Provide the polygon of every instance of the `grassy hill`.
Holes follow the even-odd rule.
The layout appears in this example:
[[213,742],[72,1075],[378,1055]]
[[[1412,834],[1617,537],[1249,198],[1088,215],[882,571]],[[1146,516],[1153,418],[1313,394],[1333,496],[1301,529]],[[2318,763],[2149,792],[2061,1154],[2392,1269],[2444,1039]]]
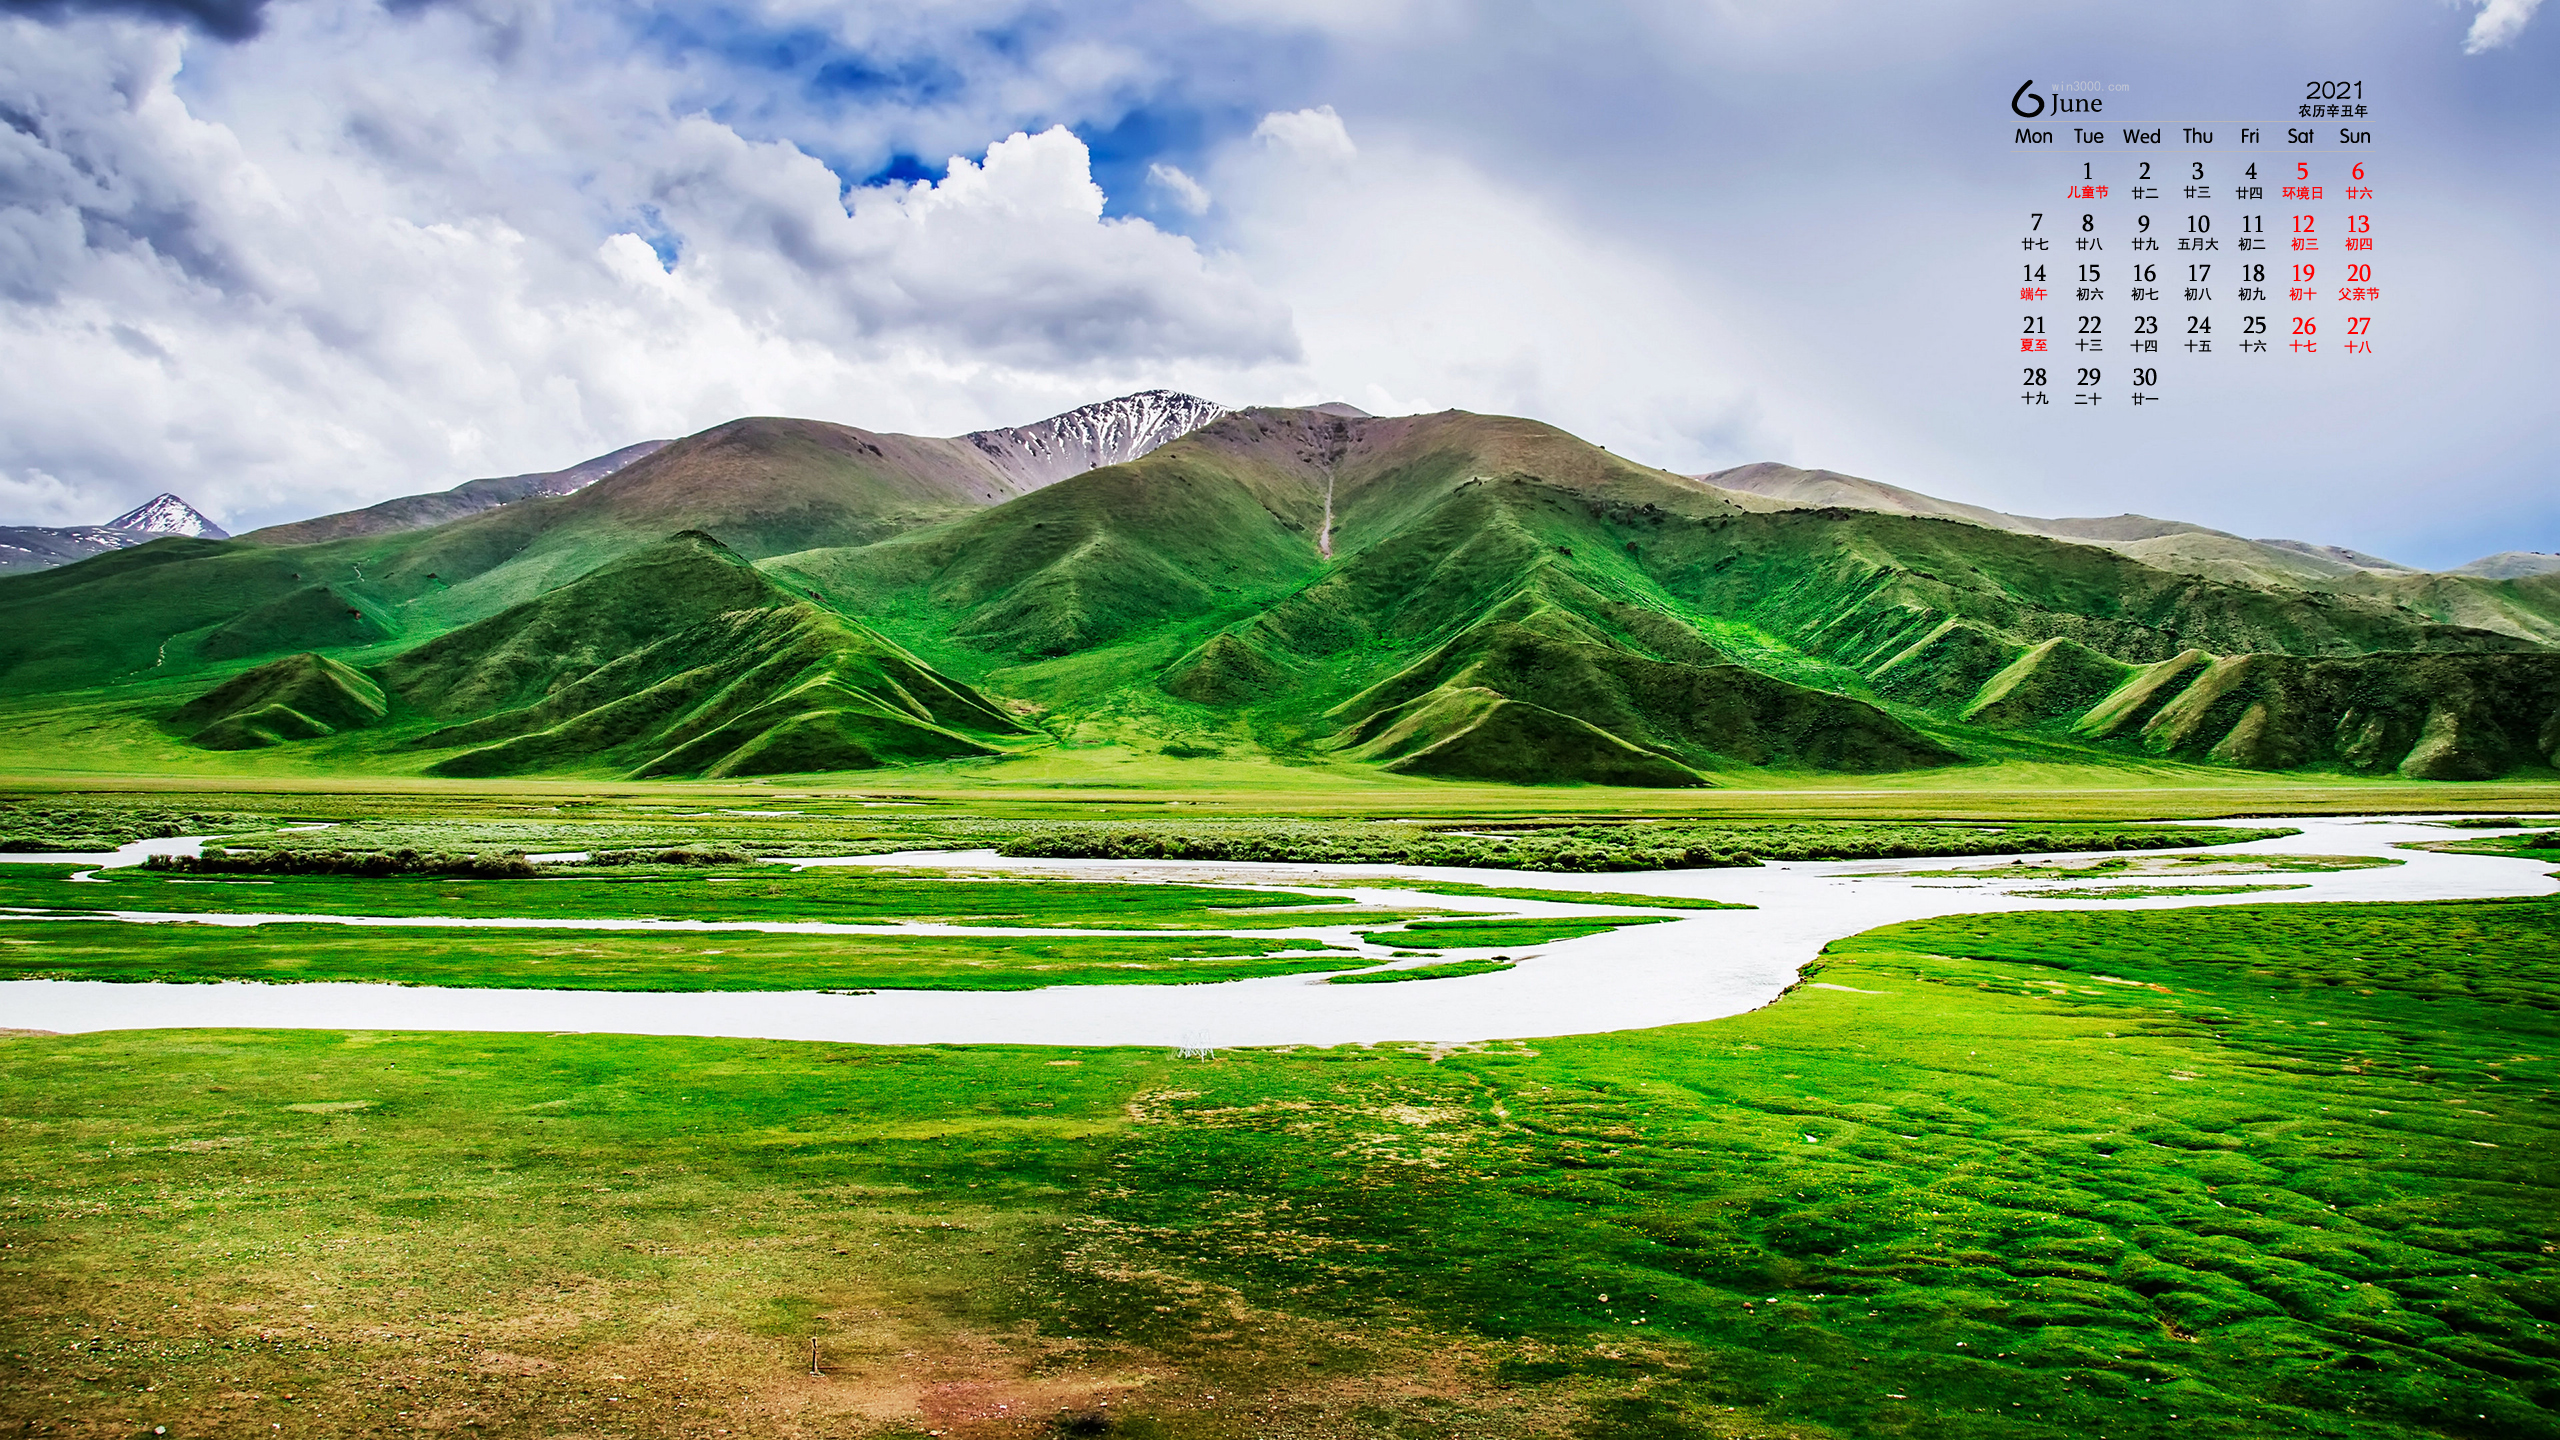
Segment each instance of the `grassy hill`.
[[[775,773],[1007,753],[1027,734],[997,695],[1041,711],[1065,742],[1173,754],[1244,754],[1464,780],[1697,786],[1732,776],[1891,772],[2006,758],[2082,764],[2174,762],[2444,779],[2549,774],[2560,748],[2560,656],[2533,627],[2560,606],[2560,576],[2466,580],[2309,559],[2342,573],[2322,589],[2146,562],[2141,545],[2237,538],[2128,516],[2063,536],[1986,523],[1956,507],[1808,508],[1637,465],[1537,421],[1456,413],[1395,418],[1267,408],[1233,413],[1143,456],[1028,491],[975,447],[793,420],[743,419],[670,445],[566,496],[525,500],[430,528],[301,546],[170,540],[1,584],[0,695],[150,693],[169,732],[256,750],[379,730],[349,756],[470,775],[596,770],[665,775]],[[158,696],[198,675],[186,719]],[[217,704],[222,684],[281,665]]]
[[1982,528],[2043,536],[2109,549],[2154,569],[2259,589],[2374,600],[2442,624],[2498,631],[2542,645],[2560,644],[2560,566],[2493,558],[2450,572],[2426,572],[2361,552],[2288,540],[2250,539],[2191,523],[2136,515],[2046,520],[1999,512],[1838,473],[1762,463],[1707,474],[1698,478],[1734,492],[1755,509],[1835,509],[1951,519]]
[[389,705],[381,686],[371,677],[334,660],[306,652],[258,667],[214,688],[171,713],[164,722],[170,731],[205,749],[255,749],[375,726],[387,716]]
[[980,514],[869,546],[817,548],[777,558],[773,571],[818,589],[851,611],[895,620],[923,642],[946,636],[951,647],[990,660],[1065,655],[1124,639],[1169,622],[1232,607],[1294,583],[1317,564],[1315,528],[1321,523],[1320,499],[1290,478],[1215,462],[1179,442],[1135,462],[1089,472]]
[[861,544],[992,503],[1014,489],[988,458],[958,441],[882,435],[815,421],[744,419],[675,442],[569,495],[528,498],[426,528],[349,535],[304,545],[169,539],[33,575],[7,577],[0,600],[0,690],[15,693],[79,688],[228,661],[317,649],[344,650],[423,639],[546,593],[624,555],[688,529],[704,530],[751,558],[816,544]]
[[370,597],[339,588],[309,554],[238,542],[172,537],[52,570],[0,579],[0,688],[11,694],[46,693],[197,669],[214,662],[265,653],[361,647],[394,634],[397,621]]
[[[1025,500],[877,544],[779,556],[770,568],[877,622],[944,666],[1071,714],[1113,713],[1121,730],[1174,742],[1195,731],[1455,778],[1689,785],[1738,770],[1869,771],[1951,764],[1983,752],[1985,731],[2214,763],[2394,770],[2410,759],[2441,686],[2474,698],[2453,703],[2463,762],[2414,761],[2411,776],[2543,769],[2551,759],[2536,641],[2504,630],[2456,624],[2386,599],[2229,581],[2158,567],[2104,546],[1934,516],[1783,509],[1631,463],[1535,422],[1458,414],[1371,421],[1295,410],[1235,414],[1138,462],[1071,479]],[[2413,653],[2467,658],[2422,669],[2375,743],[2334,743],[2335,705],[2295,704],[2271,723],[2307,737],[2277,745],[2224,744],[2216,710],[2175,735],[2077,723],[2143,668],[2186,654],[2338,659]]]
[[419,751],[429,774],[474,777],[604,769],[641,776],[746,776],[989,756],[1037,736],[999,706],[853,621],[783,590],[733,551],[701,532],[686,532],[617,560],[551,592],[362,669],[310,652],[285,657],[236,675],[166,715],[162,728],[205,750],[250,750],[360,731],[379,731],[371,759],[392,763]]
[[408,742],[423,750],[467,747],[431,766],[436,774],[483,776],[609,763],[645,776],[722,776],[847,769],[999,753],[995,742],[1032,733],[990,701],[841,615],[793,597],[706,534],[687,532],[597,570],[562,589],[440,638],[383,666],[390,689],[423,712],[457,721]]

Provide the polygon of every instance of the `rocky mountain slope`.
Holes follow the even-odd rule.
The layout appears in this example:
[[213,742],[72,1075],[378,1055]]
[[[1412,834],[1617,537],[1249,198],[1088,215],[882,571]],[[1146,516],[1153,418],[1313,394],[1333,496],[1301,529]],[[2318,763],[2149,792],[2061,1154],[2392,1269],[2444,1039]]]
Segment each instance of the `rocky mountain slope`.
[[[1004,482],[1006,493],[1021,493],[1099,466],[1133,459],[1225,413],[1215,403],[1173,391],[1149,390],[1089,405],[1025,426],[968,433],[940,444],[964,444],[979,451]],[[651,440],[632,444],[561,470],[468,481],[445,491],[400,497],[363,508],[264,528],[243,537],[271,545],[303,544],[430,527],[527,499],[570,495],[664,449],[673,441]]]
[[175,494],[163,492],[131,510],[106,522],[107,528],[157,535],[178,535],[211,539],[229,539],[228,532]]
[[[1172,391],[1151,390],[1083,406],[1029,425],[944,437],[905,436],[813,421],[753,418],[730,422],[683,442],[642,441],[561,470],[467,481],[448,490],[399,497],[362,508],[263,528],[242,538],[267,546],[299,546],[384,539],[482,517],[482,528],[427,542],[412,573],[447,588],[519,559],[535,562],[528,574],[507,577],[439,610],[462,615],[502,608],[635,545],[695,523],[715,523],[729,530],[777,514],[793,548],[819,537],[846,539],[874,535],[947,512],[994,504],[1090,469],[1131,460],[1225,413],[1213,402]],[[227,534],[174,495],[164,495],[104,527],[0,527],[0,575],[45,569],[168,534],[220,539]],[[370,559],[377,575],[410,558],[408,546],[343,549],[322,559],[320,569],[344,566],[351,581]],[[678,445],[682,452],[600,500],[567,509],[531,504],[580,494]],[[762,554],[756,535],[733,537]]]
[[145,533],[98,526],[64,527],[0,526],[0,574],[24,573],[64,565],[110,551],[141,544],[158,537]]
[[440,492],[400,497],[367,507],[252,531],[242,538],[273,545],[295,545],[430,527],[526,499],[571,494],[667,446],[668,440],[651,440],[629,445],[561,470],[472,480]]
[[[375,638],[430,635],[530,600],[617,558],[685,529],[705,530],[752,559],[815,545],[862,544],[989,507],[1037,489],[1040,474],[1155,440],[1215,406],[1166,391],[1072,410],[997,442],[993,456],[972,437],[912,437],[806,420],[743,418],[649,450],[562,494],[540,493],[419,528],[397,528],[472,487],[253,534],[238,546],[165,550],[131,566],[86,567],[0,595],[0,621],[41,612],[77,616],[77,623],[0,632],[0,693],[13,686],[95,684],[216,656],[202,648],[212,626],[250,627],[277,650],[349,643],[350,625]],[[556,488],[617,458],[610,455],[569,471],[482,484],[482,500],[524,480]]]
[[1157,388],[1085,406],[1028,426],[975,432],[957,438],[978,449],[1024,493],[1100,466],[1129,462],[1218,418],[1227,412],[1210,400]]

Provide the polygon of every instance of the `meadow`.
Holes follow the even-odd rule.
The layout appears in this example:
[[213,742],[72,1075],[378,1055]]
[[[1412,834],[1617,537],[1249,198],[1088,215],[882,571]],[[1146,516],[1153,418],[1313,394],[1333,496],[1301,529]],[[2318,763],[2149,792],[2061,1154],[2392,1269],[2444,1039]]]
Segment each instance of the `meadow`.
[[2560,1082],[2560,904],[2514,901],[1958,917],[1894,926],[1834,944],[1800,986],[1766,1010],[1702,1026],[1487,1046],[1221,1052],[850,1046],[592,1036],[218,1032],[13,1037],[1,1042],[0,1415],[28,1434],[320,1433],[1293,1436],[2548,1436],[2560,1432],[2560,1222],[2553,1085]]
[[[2079,816],[2057,797],[2064,820],[1983,819],[1964,803],[1943,814],[1885,821],[1857,814],[1863,806],[1772,791],[1742,815],[1618,805],[1622,797],[1586,787],[1527,806],[1514,795],[1485,794],[1477,807],[1467,787],[1442,787],[1443,813],[1307,777],[1296,790],[1253,799],[1204,790],[1169,767],[1157,798],[1104,794],[952,805],[848,793],[766,795],[754,806],[673,805],[628,795],[549,799],[539,787],[333,794],[276,788],[203,798],[239,803],[242,808],[181,811],[150,803],[147,788],[80,796],[76,803],[0,800],[0,846],[35,853],[187,833],[221,835],[229,851],[171,867],[184,873],[363,873],[362,856],[386,857],[377,873],[498,870],[476,862],[525,853],[596,853],[612,861],[648,863],[653,852],[696,859],[861,856],[913,850],[991,850],[1004,857],[1426,865],[1573,872],[1750,866],[1769,860],[1860,859],[2177,848],[2283,835],[2283,827],[2215,830],[2130,821],[2101,807]],[[1346,801],[1361,805],[1339,815],[1320,813]]]
[[180,924],[0,921],[0,978],[142,982],[362,982],[409,985],[656,992],[934,990],[1023,990],[1058,985],[1197,983],[1350,968],[1373,962],[1316,940],[1207,934],[1191,937],[813,935],[718,931],[670,934],[607,930],[511,930],[375,927],[282,923],[243,928]]
[[75,882],[72,868],[16,865],[0,868],[0,907],[69,912],[112,910],[163,913],[655,919],[714,922],[943,923],[1017,927],[1251,929],[1402,919],[1405,912],[1353,905],[1348,898],[1236,887],[966,878],[839,869],[694,871],[487,880],[318,876],[221,881],[126,869]]
[[[69,1435],[1496,1437],[2557,1436],[2553,901],[2106,910],[2160,896],[2238,899],[2336,866],[2180,854],[2291,831],[2267,816],[2552,811],[2560,617],[2548,582],[2437,576],[2370,593],[2196,576],[2092,545],[1914,515],[1764,508],[1521,419],[1252,410],[1147,454],[1015,494],[972,456],[808,421],[750,418],[675,443],[594,486],[412,530],[303,526],[292,546],[173,537],[0,585],[0,851],[27,856],[204,836],[207,854],[83,879],[71,865],[0,867],[2,978],[476,985],[485,1014],[523,1021],[544,989],[683,991],[656,1009],[695,1029],[720,990],[1038,989],[1302,975],[1284,990],[1014,994],[982,1007],[1126,1016],[1167,999],[1433,1018],[1468,1034],[1470,995],[1531,993],[1523,1031],[1562,1029],[1566,991],[1624,1001],[1634,1024],[1745,973],[1752,1004],[1788,973],[1718,936],[1834,915],[1678,916],[1620,890],[1472,884],[1428,903],[1185,868],[1313,861],[1581,874],[1906,858],[2059,886],[2095,910],[1913,921],[1839,941],[1773,1004],[1711,1023],[1504,1043],[1172,1050],[865,1045],[581,1034],[212,1030],[0,1037],[0,1430]],[[990,852],[1059,877],[768,865],[918,851]],[[858,936],[601,928],[649,919],[951,926]],[[1588,972],[1530,947],[1683,919],[1619,936]],[[2543,846],[2448,829],[2449,844],[2533,860]],[[269,913],[374,917],[381,925],[210,922]],[[1991,868],[1989,857],[2093,851],[2108,859]],[[386,989],[364,998],[405,1019],[429,997]],[[544,928],[427,926],[435,918],[545,920]]]
[[1363,937],[1372,943],[1426,950],[1477,949],[1505,946],[1529,946],[1577,938],[1666,917],[1557,918],[1523,919],[1418,919],[1391,931],[1366,932]]

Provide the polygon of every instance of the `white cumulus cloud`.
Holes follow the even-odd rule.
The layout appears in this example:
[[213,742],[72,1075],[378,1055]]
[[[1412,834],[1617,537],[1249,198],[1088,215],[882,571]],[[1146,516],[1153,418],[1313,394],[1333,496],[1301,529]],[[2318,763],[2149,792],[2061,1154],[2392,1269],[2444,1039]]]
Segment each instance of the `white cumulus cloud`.
[[2466,53],[2477,54],[2506,45],[2519,36],[2538,8],[2542,0],[2481,0],[2480,12],[2474,19],[2466,35],[2464,47]]
[[1177,166],[1157,161],[1149,166],[1148,177],[1151,185],[1161,190],[1177,208],[1194,215],[1205,214],[1213,201],[1211,195],[1200,183]]
[[436,9],[402,20],[358,0],[278,9],[263,38],[235,49],[128,20],[0,21],[0,302],[0,350],[11,362],[0,396],[0,477],[0,523],[110,515],[159,489],[177,490],[235,528],[494,474],[561,465],[641,438],[679,434],[743,413],[790,413],[941,433],[1023,420],[1144,383],[1202,385],[1299,357],[1290,310],[1221,257],[1141,219],[1109,216],[1084,143],[1065,128],[1014,134],[950,161],[943,179],[862,188],[792,141],[756,138],[683,102],[678,75],[631,63],[598,76],[510,72],[556,51],[493,62],[480,20]]
[[697,116],[676,124],[660,161],[642,180],[648,202],[687,246],[674,272],[777,331],[845,347],[884,343],[924,346],[944,356],[1036,367],[1068,367],[1105,359],[1165,359],[1205,356],[1243,363],[1295,355],[1287,311],[1243,279],[1212,266],[1190,242],[1137,219],[1107,219],[1084,142],[1062,127],[1008,138],[988,148],[983,163],[953,156],[945,179],[856,190],[847,201],[835,172],[786,142],[750,143],[725,126]]
[[1346,163],[1356,158],[1358,151],[1336,111],[1330,104],[1307,109],[1266,114],[1253,132],[1254,138],[1272,147],[1310,158]]

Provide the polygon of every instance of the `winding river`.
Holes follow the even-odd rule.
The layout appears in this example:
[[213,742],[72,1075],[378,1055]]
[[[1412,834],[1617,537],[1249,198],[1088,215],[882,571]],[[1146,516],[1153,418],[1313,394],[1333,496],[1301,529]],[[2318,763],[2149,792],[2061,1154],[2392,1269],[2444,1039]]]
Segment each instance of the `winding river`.
[[[1403,984],[1337,986],[1306,974],[1210,984],[1064,986],[1032,991],[661,993],[443,988],[337,983],[134,984],[29,980],[0,982],[0,1028],[69,1032],[153,1028],[283,1028],[593,1032],[897,1044],[982,1043],[1215,1047],[1405,1042],[1460,1043],[1646,1028],[1739,1014],[1770,1003],[1829,941],[1896,921],[1964,913],[2319,901],[2471,899],[2560,893],[2547,862],[2395,849],[2400,843],[2497,832],[2453,831],[2412,818],[2322,817],[2228,823],[2297,826],[2303,834],[2177,854],[2369,856],[2403,863],[2334,872],[2020,882],[1997,876],[1909,874],[2006,866],[2011,857],[1937,861],[1783,862],[1758,868],[1573,875],[1431,867],[1000,859],[987,851],[895,854],[796,864],[950,867],[1089,878],[1327,887],[1317,893],[1408,905],[1440,883],[1703,898],[1753,905],[1751,910],[1669,911],[1675,920],[1534,947],[1533,957],[1499,973]],[[228,925],[295,918],[372,926],[481,925],[592,929],[759,930],[799,933],[1137,934],[982,927],[620,921],[514,921],[195,915],[125,917]],[[2145,883],[2297,886],[2240,893],[2108,900],[2026,893]],[[1591,912],[1588,906],[1447,896],[1452,907],[1525,916]],[[108,856],[6,857],[114,865],[190,845],[156,840]],[[1304,936],[1357,945],[1346,925],[1251,933]],[[2030,863],[2106,856],[2025,857]]]

